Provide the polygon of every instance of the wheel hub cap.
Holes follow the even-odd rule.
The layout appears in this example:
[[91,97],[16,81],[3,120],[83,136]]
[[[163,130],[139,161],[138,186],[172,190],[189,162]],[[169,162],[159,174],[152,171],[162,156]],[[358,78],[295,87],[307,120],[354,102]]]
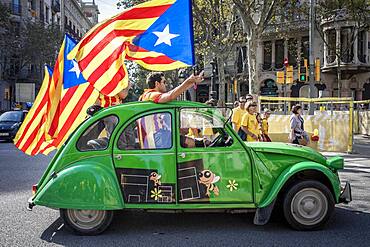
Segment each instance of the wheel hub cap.
[[319,223],[325,216],[327,212],[328,208],[328,204],[327,199],[323,193],[319,190],[314,188],[305,188],[296,193],[292,200],[291,207],[291,211],[293,216],[295,220],[304,225],[313,225]]

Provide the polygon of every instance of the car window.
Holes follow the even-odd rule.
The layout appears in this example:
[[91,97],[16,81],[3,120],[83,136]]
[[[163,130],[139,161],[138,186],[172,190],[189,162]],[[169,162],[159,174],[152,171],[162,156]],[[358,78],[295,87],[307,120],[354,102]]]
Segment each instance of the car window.
[[202,110],[192,109],[182,109],[180,113],[180,127],[179,131],[180,135],[180,145],[185,148],[192,148],[201,147],[205,148],[212,147],[224,147],[232,145],[233,141],[231,137],[224,128],[225,124],[220,118],[221,117],[213,113]]
[[168,149],[172,147],[172,128],[171,124],[172,122],[170,113],[156,113],[141,117],[135,120],[128,125],[121,134],[118,141],[117,145],[119,149],[124,150],[131,150],[154,149]]
[[22,121],[23,113],[22,111],[10,111],[3,113],[0,117],[0,121],[18,122]]
[[87,128],[83,134],[82,134],[77,142],[77,149],[81,151],[103,150],[108,147],[110,138],[112,133],[117,125],[118,121],[118,116],[111,115],[97,121]]

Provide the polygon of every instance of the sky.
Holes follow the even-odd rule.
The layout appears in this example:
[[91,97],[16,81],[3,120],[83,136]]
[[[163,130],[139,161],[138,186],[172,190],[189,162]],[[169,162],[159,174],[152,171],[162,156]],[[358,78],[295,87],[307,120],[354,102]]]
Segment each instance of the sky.
[[99,17],[99,22],[111,17],[123,11],[121,10],[123,9],[118,10],[116,5],[118,2],[118,0],[95,0],[95,2],[98,6],[99,12],[100,12]]

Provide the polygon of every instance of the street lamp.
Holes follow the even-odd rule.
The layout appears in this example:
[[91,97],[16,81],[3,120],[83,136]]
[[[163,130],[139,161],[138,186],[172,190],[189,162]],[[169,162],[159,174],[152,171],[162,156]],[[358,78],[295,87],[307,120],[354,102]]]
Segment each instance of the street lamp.
[[217,69],[217,63],[216,58],[213,58],[213,59],[210,63],[212,67],[211,82],[211,83],[209,91],[209,100],[216,99],[217,99],[217,95],[215,89],[214,91],[214,86],[216,83]]

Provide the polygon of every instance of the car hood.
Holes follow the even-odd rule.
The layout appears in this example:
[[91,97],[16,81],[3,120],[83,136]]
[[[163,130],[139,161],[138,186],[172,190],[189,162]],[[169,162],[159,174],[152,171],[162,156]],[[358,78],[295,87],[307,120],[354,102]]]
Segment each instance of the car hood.
[[251,148],[255,151],[257,152],[272,153],[288,155],[302,157],[309,160],[322,164],[326,164],[326,158],[321,154],[312,148],[299,145],[293,144],[274,142],[245,142],[247,146]]

